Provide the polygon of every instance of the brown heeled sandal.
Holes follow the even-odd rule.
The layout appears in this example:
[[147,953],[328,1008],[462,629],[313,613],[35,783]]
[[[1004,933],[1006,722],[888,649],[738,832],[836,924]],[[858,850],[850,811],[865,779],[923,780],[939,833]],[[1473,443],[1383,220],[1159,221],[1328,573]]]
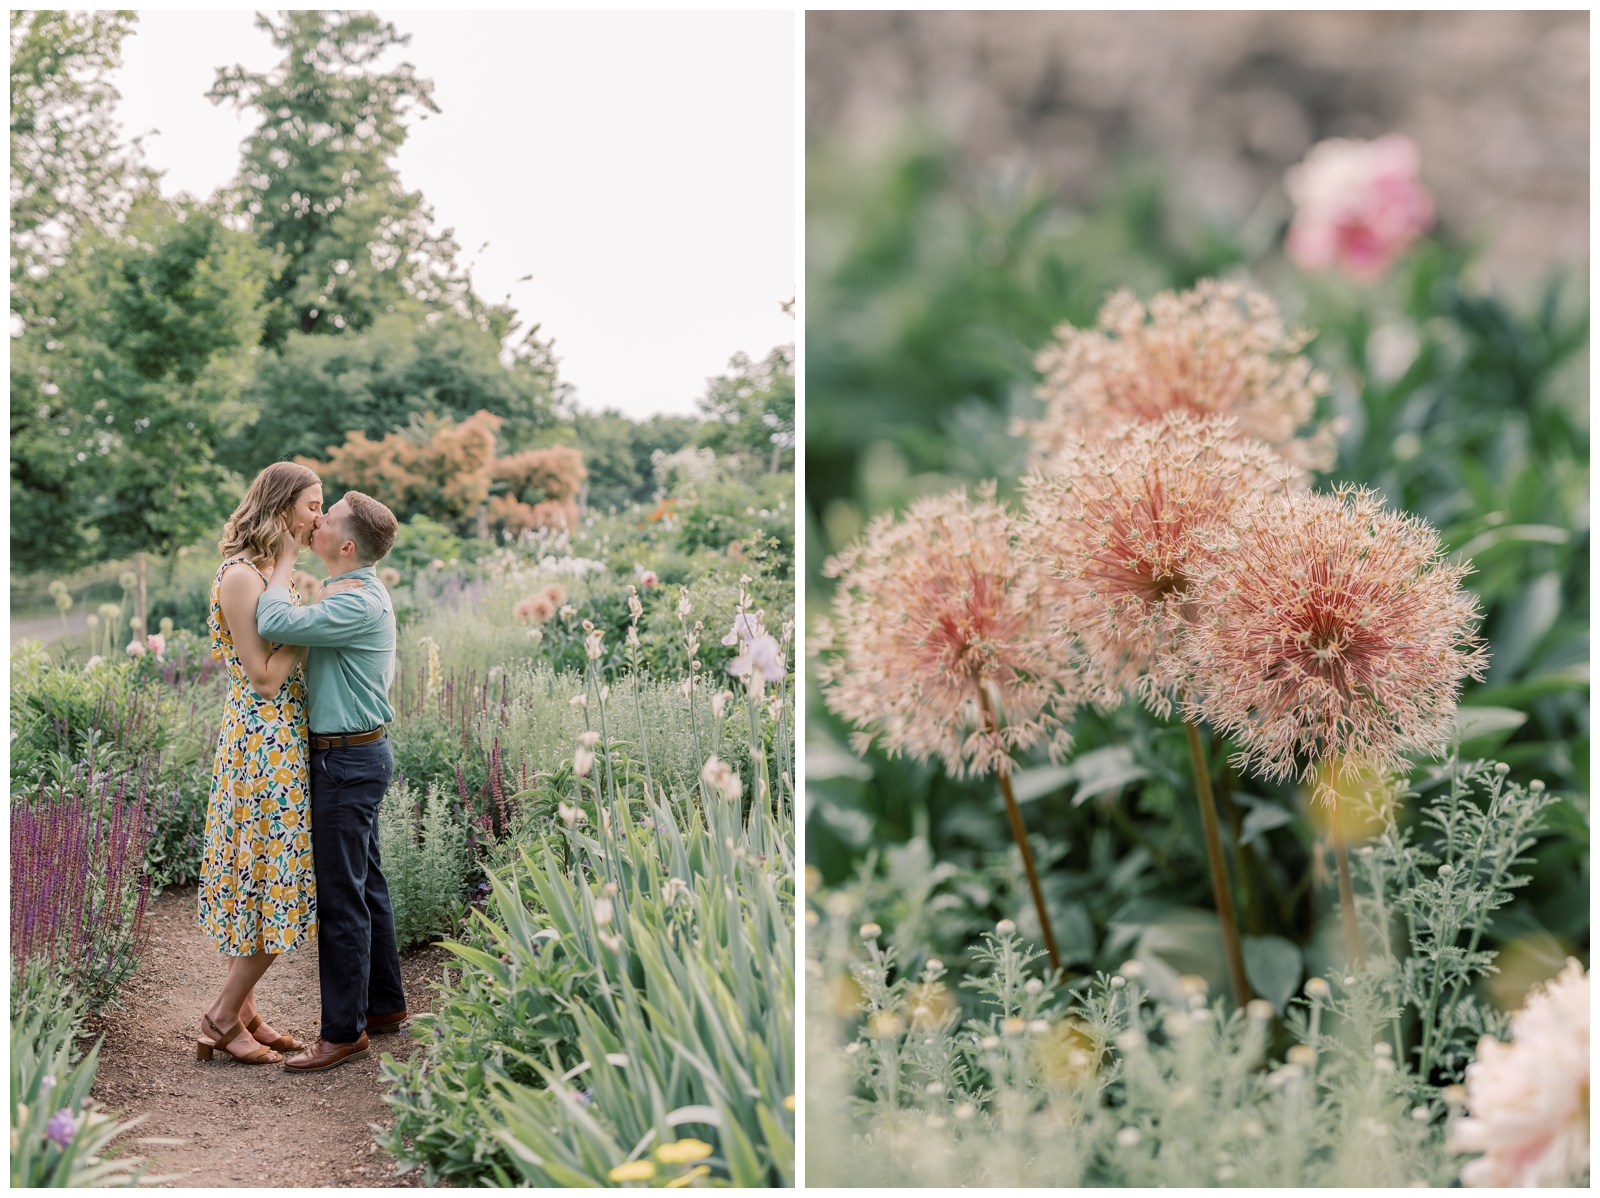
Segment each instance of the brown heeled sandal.
[[248,1054],[238,1056],[228,1051],[226,1046],[239,1037],[243,1030],[236,1019],[228,1030],[219,1029],[207,1012],[202,1017],[202,1029],[208,1031],[214,1039],[198,1038],[196,1046],[197,1058],[203,1060],[213,1060],[215,1050],[220,1050],[225,1057],[246,1064],[264,1064],[277,1063],[283,1059],[281,1055],[269,1047],[260,1045]]
[[[257,1041],[268,1047],[282,1052],[295,1051],[302,1051],[306,1048],[305,1044],[299,1041],[290,1034],[280,1034],[274,1041]],[[264,1020],[258,1013],[245,1027],[245,1031],[249,1033],[254,1037],[255,1030],[263,1024]]]

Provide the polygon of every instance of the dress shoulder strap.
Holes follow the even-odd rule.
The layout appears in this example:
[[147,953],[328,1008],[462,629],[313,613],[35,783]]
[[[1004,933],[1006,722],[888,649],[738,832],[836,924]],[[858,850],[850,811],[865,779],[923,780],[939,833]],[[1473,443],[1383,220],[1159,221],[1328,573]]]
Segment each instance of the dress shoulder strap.
[[261,578],[264,584],[269,582],[268,576],[257,567],[252,559],[244,555],[235,555],[220,564],[215,579],[219,582],[224,571],[230,566],[241,562],[249,565]]

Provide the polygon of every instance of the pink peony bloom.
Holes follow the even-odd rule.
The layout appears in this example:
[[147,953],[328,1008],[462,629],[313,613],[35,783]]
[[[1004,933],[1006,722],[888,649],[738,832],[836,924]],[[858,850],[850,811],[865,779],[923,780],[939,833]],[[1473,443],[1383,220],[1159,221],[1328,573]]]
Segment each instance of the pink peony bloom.
[[1285,244],[1290,257],[1304,269],[1315,270],[1337,265],[1361,281],[1373,281],[1383,275],[1396,256],[1433,225],[1432,201],[1418,179],[1419,157],[1416,145],[1402,134],[1392,133],[1371,141],[1331,139],[1314,146],[1302,163],[1288,170],[1284,184],[1297,209]]
[[658,585],[658,577],[655,571],[646,569],[639,576],[639,584],[646,587]]
[[147,648],[159,658],[164,657],[165,643],[165,638],[164,634],[158,633],[156,634],[150,634],[146,639]]
[[1479,1043],[1477,1058],[1466,1071],[1468,1117],[1454,1125],[1449,1146],[1458,1151],[1483,1153],[1463,1168],[1462,1183],[1474,1187],[1565,1187],[1583,1184],[1589,1171],[1589,1099],[1590,979],[1577,960],[1570,957],[1562,974],[1529,995],[1526,1005],[1511,1021],[1512,1040],[1508,1045],[1486,1035]]
[[141,657],[145,652],[145,646],[136,639],[127,644],[126,651],[130,657]]

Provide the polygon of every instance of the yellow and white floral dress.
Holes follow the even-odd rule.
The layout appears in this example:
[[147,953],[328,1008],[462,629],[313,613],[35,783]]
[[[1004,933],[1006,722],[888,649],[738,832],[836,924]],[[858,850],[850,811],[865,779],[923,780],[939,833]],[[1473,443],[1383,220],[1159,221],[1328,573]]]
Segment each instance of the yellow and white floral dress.
[[[215,759],[205,831],[199,898],[199,924],[226,956],[281,952],[316,941],[316,892],[311,836],[307,700],[303,665],[297,666],[278,695],[266,700],[257,694],[235,651],[231,632],[223,627],[220,599],[221,576],[229,565],[250,559],[238,557],[223,563],[213,581],[209,618],[213,657],[226,659],[231,682]],[[300,603],[298,592],[291,586],[292,602]]]

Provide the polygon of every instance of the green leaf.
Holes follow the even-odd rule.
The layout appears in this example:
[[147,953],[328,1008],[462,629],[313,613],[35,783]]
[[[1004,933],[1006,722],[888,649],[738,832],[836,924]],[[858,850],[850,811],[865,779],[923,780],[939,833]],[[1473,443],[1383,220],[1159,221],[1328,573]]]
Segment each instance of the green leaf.
[[1302,951],[1294,943],[1280,936],[1244,936],[1242,945],[1247,977],[1252,987],[1259,996],[1271,1002],[1280,1013],[1299,987],[1303,971]]

